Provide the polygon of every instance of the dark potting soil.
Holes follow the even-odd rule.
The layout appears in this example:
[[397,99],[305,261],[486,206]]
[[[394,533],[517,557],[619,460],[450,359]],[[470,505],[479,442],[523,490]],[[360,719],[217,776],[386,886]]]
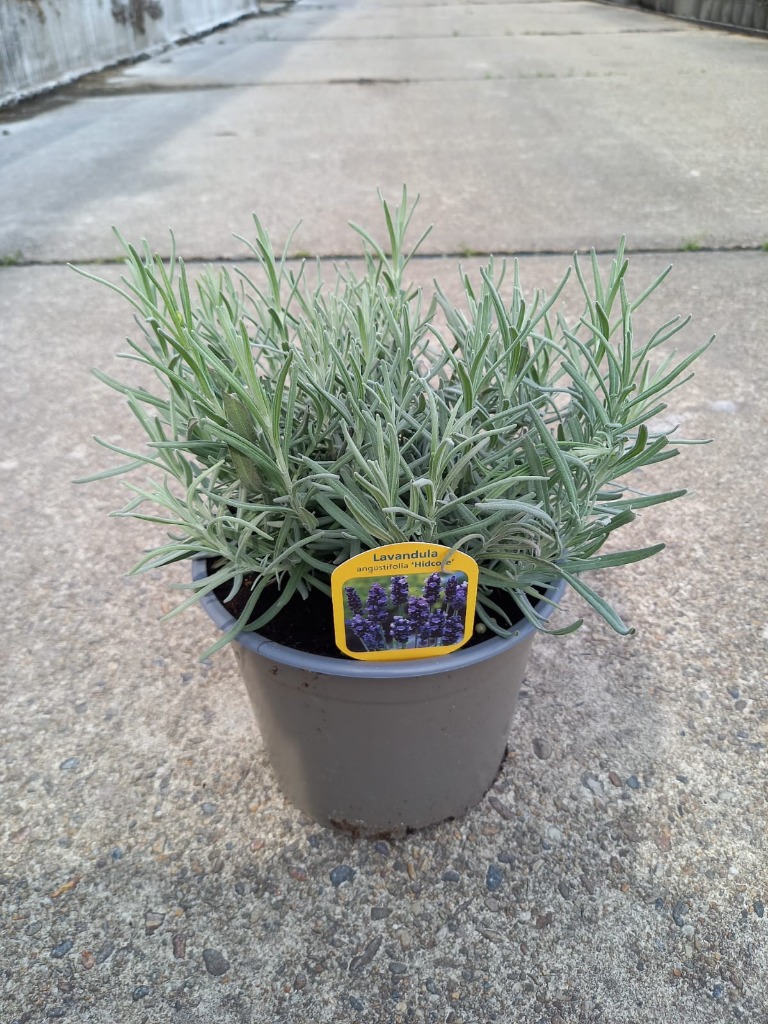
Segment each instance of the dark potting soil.
[[[268,639],[297,650],[328,657],[348,659],[335,645],[331,598],[313,588],[307,598],[295,597],[265,625],[259,628],[258,633]],[[248,600],[252,583],[247,579],[236,596],[230,601],[225,601],[231,588],[228,583],[213,591],[218,599],[237,620]],[[499,591],[492,593],[493,600],[509,617],[514,624],[523,618],[513,599],[506,592]],[[269,588],[258,601],[249,619],[254,621],[272,607],[278,593],[275,589]],[[494,636],[476,616],[473,634],[464,647],[474,646]]]

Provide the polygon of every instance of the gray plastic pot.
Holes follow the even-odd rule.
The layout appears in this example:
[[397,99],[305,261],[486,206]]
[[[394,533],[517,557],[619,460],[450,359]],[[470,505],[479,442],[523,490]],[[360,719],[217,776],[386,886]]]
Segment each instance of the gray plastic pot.
[[[397,835],[463,814],[485,796],[499,771],[535,631],[526,621],[512,639],[494,637],[478,645],[443,656],[421,660],[379,663],[324,657],[290,649],[253,632],[241,634],[233,646],[270,762],[283,792],[293,804],[318,822],[361,836]],[[221,630],[230,628],[234,620],[212,593],[201,600],[202,607]],[[205,559],[193,560],[193,579],[206,578]],[[561,583],[546,593],[550,600],[559,601],[566,585]],[[537,611],[546,618],[552,607],[541,602]]]

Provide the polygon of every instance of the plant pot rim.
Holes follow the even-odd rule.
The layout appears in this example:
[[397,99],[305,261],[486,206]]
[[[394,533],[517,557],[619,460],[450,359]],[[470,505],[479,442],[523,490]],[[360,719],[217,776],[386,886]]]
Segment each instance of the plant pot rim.
[[[523,620],[510,638],[494,636],[484,642],[444,655],[428,658],[389,662],[381,662],[336,658],[314,654],[285,646],[254,631],[245,631],[238,633],[235,641],[248,650],[268,658],[277,663],[324,675],[353,678],[399,679],[416,676],[426,676],[451,671],[461,671],[506,651],[536,632],[535,627],[527,620]],[[230,629],[236,621],[212,591],[201,598],[200,605],[218,628],[223,631]],[[200,555],[192,558],[192,577],[195,582],[207,578],[207,556]],[[565,591],[565,580],[559,580],[548,588],[546,595],[549,601],[559,602]],[[541,601],[535,606],[542,619],[548,619],[554,610],[553,606]]]

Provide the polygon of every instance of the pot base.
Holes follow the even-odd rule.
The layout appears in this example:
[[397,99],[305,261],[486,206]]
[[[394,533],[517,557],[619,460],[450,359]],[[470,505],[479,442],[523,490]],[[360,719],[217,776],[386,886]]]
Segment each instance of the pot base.
[[277,663],[236,643],[235,651],[269,758],[282,790],[291,803],[322,824],[361,838],[392,837],[463,815],[484,797],[497,777],[506,752],[507,741],[533,634],[508,651],[463,670],[400,678],[348,678],[321,674]]
[[[361,838],[372,840],[393,840],[403,838],[407,835],[415,833],[419,828],[406,826],[396,830],[384,831],[373,831],[363,822],[353,822],[336,819],[330,819],[327,824],[334,829],[356,839]],[[508,755],[508,747],[505,747],[504,752],[495,776],[490,786],[483,795],[483,799],[493,787],[499,778]],[[433,825],[455,820],[462,815],[451,815],[438,822],[432,822]],[[472,809],[468,807],[466,811]]]

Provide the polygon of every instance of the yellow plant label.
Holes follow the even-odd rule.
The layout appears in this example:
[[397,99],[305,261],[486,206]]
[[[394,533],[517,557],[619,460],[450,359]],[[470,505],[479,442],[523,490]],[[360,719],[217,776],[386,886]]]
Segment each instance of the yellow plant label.
[[400,543],[382,546],[357,555],[338,566],[331,575],[335,641],[342,652],[356,659],[382,661],[405,660],[438,656],[452,652],[466,643],[472,635],[478,583],[478,565],[470,556],[443,545],[427,543]]

